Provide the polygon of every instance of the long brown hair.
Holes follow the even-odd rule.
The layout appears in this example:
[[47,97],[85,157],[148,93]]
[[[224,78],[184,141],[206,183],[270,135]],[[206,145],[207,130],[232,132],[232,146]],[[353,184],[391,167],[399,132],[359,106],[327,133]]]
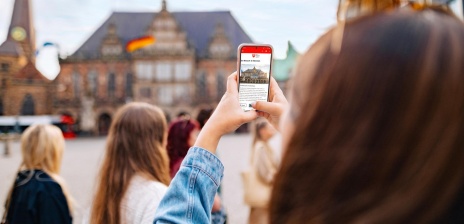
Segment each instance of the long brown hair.
[[318,40],[301,60],[295,76],[290,117],[296,129],[290,139],[274,186],[270,208],[271,223],[447,223],[454,215],[463,213],[464,169],[464,81],[464,27],[462,22],[445,13],[432,10],[414,11],[405,9],[365,17],[346,23],[340,50],[334,52],[332,46],[334,35],[340,27],[336,27]]
[[105,223],[121,223],[120,206],[123,197],[129,185],[131,179],[135,174],[139,174],[151,179],[168,185],[170,181],[168,162],[168,158],[165,146],[166,142],[167,126],[165,118],[162,111],[157,107],[144,103],[131,103],[121,108],[116,114],[113,122],[110,127],[103,164],[100,171],[98,184],[93,203],[90,222],[94,224]]
[[345,20],[347,18],[365,15],[387,10],[400,7],[403,0],[339,0],[338,8],[337,13],[337,17],[339,21]]

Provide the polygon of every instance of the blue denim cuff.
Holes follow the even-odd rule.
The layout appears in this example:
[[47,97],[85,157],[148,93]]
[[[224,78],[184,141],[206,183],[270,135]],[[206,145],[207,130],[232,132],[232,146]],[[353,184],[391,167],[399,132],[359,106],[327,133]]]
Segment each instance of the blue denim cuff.
[[220,160],[213,154],[206,150],[202,148],[198,147],[191,147],[188,152],[182,163],[182,166],[190,167],[199,169],[202,172],[209,176],[216,185],[219,186],[222,178],[223,177],[224,167]]

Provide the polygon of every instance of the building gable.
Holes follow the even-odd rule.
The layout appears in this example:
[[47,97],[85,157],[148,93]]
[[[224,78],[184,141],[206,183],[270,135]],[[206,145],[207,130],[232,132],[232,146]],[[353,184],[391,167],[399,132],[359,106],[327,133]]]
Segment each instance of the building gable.
[[17,73],[13,76],[13,79],[19,81],[33,81],[50,82],[50,80],[49,80],[42,75],[36,68],[34,64],[32,62],[28,62],[28,64],[24,67]]
[[[208,47],[218,23],[223,24],[225,32],[233,47],[235,49],[242,43],[251,43],[252,41],[235,19],[229,11],[215,11],[213,12],[175,12],[171,13],[181,27],[186,33],[189,46],[194,47],[197,57],[202,58],[208,57],[209,51]],[[125,12],[114,12],[87,40],[70,58],[73,59],[95,59],[100,57],[99,50],[102,42],[106,35],[111,23],[114,23],[117,28],[117,34],[124,46],[129,41],[138,37],[145,35],[150,27],[153,20],[160,13],[155,13],[145,12],[141,13]],[[237,55],[234,52],[234,57]]]

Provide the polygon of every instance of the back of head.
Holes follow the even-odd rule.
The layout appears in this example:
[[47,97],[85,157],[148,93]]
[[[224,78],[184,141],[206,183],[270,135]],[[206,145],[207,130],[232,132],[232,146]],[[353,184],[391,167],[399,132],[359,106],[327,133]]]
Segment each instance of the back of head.
[[131,179],[135,174],[139,174],[145,177],[168,185],[170,181],[168,162],[168,158],[165,147],[167,126],[165,118],[162,111],[157,107],[144,103],[130,103],[118,110],[111,125],[107,141],[106,152],[100,174],[91,216],[91,223],[120,223],[120,204],[125,192],[129,185]]
[[270,211],[272,223],[445,223],[453,217],[456,198],[462,197],[464,174],[464,139],[461,135],[464,131],[464,27],[462,22],[444,13],[432,10],[414,11],[403,9],[357,19],[330,31],[316,42],[302,59],[295,76],[290,117],[295,127],[275,183]]
[[195,130],[199,130],[199,124],[195,120],[187,119],[178,119],[171,124],[169,128],[168,135],[168,141],[167,148],[171,165],[177,161],[175,160],[181,159],[186,156],[189,149],[192,145],[189,144],[189,140],[191,133]]
[[200,126],[200,129],[202,129],[205,124],[212,114],[213,113],[213,109],[211,108],[202,108],[199,112],[197,116],[197,120]]
[[62,157],[64,148],[64,139],[61,131],[58,127],[51,125],[33,125],[26,129],[22,135],[21,140],[21,146],[23,161],[22,167],[29,170],[34,169],[39,169],[51,174],[58,174],[60,170]]
[[[38,125],[33,125],[29,127],[22,133],[21,140],[21,148],[23,161],[20,166],[20,170],[41,170],[48,174],[55,182],[59,184],[66,199],[70,212],[72,212],[73,206],[73,199],[70,194],[63,179],[59,176],[65,144],[64,138],[61,130],[57,126],[40,124]],[[6,205],[8,205],[15,187],[15,182],[14,182],[8,195]],[[34,171],[29,173],[33,175]]]

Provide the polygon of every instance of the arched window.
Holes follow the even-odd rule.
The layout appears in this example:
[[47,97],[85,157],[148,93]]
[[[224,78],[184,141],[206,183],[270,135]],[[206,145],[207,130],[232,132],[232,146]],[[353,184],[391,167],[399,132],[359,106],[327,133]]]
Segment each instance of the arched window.
[[99,135],[107,135],[111,124],[112,119],[110,115],[106,113],[102,114],[101,114],[98,119],[98,129]]
[[23,100],[22,105],[21,111],[21,115],[35,115],[35,105],[34,100],[31,94],[26,94]]
[[216,80],[217,84],[216,83],[217,91],[217,100],[220,101],[221,97],[222,97],[226,90],[226,82],[225,75],[224,71],[221,70],[217,72],[216,76]]
[[113,73],[109,73],[108,78],[108,97],[114,97],[115,95],[115,88],[116,90],[115,83],[115,74]]
[[74,72],[72,75],[73,86],[74,92],[74,96],[75,98],[79,98],[80,96],[80,74],[78,72]]
[[131,73],[130,73],[126,74],[126,76],[125,91],[126,97],[132,97],[133,95],[133,91],[132,86],[133,82],[133,78]]

